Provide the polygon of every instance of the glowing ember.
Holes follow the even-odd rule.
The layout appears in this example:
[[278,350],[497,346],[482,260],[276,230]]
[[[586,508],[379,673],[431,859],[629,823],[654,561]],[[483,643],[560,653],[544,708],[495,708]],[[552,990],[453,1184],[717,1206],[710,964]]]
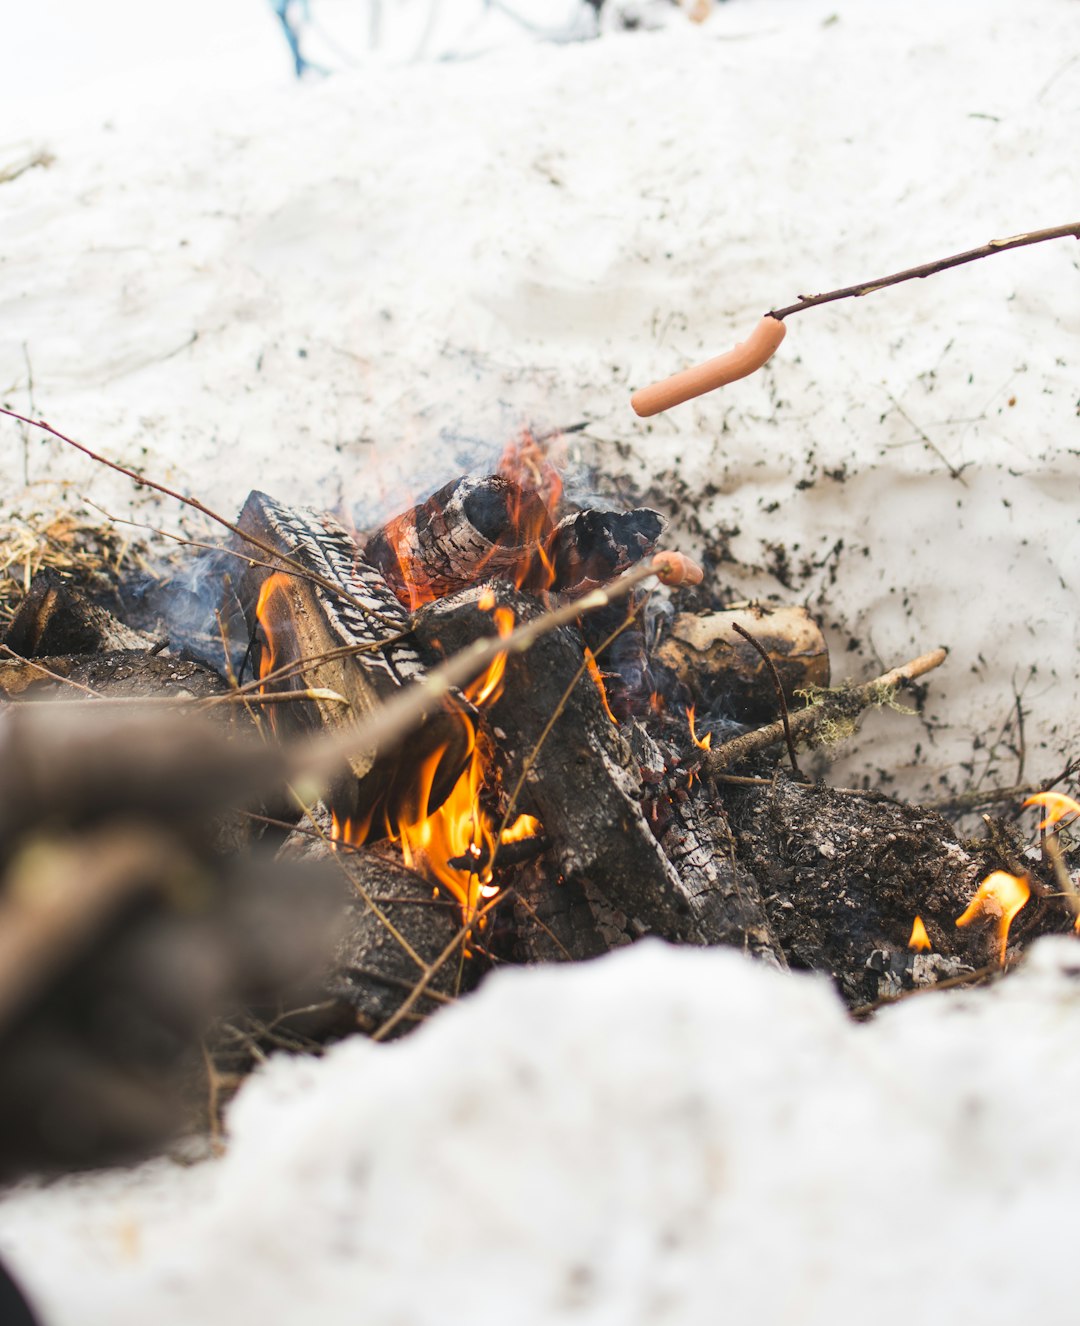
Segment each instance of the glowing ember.
[[967,909],[956,921],[957,926],[962,927],[969,924],[981,914],[996,918],[998,931],[1000,964],[1004,967],[1009,929],[1014,918],[1025,905],[1030,897],[1030,888],[1025,877],[1013,875],[1003,871],[994,871],[984,879]]
[[697,736],[695,728],[695,706],[692,705],[687,708],[686,712],[689,728],[691,738],[695,746],[702,750],[709,750],[711,747],[711,734],[707,733],[701,739]]
[[584,646],[585,661],[589,675],[599,690],[602,703],[605,713],[612,723],[617,725],[617,720],[610,708],[601,672],[594,656],[588,646]]
[[907,947],[911,950],[917,952],[926,952],[931,950],[932,945],[920,916],[916,915]]
[[542,835],[543,831],[543,824],[536,817],[523,813],[516,818],[513,823],[503,830],[500,836],[500,844],[506,844],[516,842]]
[[1038,828],[1043,829],[1055,825],[1068,816],[1073,815],[1080,816],[1080,803],[1065,794],[1050,792],[1043,792],[1029,797],[1023,803],[1024,808],[1035,806],[1041,807],[1047,812],[1045,818],[1039,823]]

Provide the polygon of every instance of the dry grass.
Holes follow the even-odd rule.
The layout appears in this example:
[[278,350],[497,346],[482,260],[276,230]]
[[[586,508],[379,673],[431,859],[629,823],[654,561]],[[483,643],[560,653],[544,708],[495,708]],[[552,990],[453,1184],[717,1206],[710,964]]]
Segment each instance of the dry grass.
[[145,545],[131,540],[118,529],[107,524],[93,523],[76,515],[55,513],[31,518],[0,521],[0,630],[9,623],[36,573],[43,568],[79,573],[80,582],[92,589],[108,590],[114,587],[121,572],[131,561],[145,571]]

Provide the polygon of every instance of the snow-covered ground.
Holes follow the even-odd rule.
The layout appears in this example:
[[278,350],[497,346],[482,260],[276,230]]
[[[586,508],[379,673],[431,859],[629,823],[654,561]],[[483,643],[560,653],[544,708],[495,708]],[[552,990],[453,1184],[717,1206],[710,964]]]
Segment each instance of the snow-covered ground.
[[502,973],[406,1041],[385,1048],[353,1040],[318,1062],[277,1059],[244,1090],[232,1114],[233,1139],[224,1159],[184,1170],[160,1161],[139,1171],[17,1191],[0,1205],[0,1248],[56,1326],[232,1326],[246,1322],[442,1326],[447,1322],[592,1323],[619,1326],[755,1322],[771,1326],[958,1321],[1063,1326],[1077,1319],[1067,1251],[1080,1176],[1074,1121],[1080,1082],[1080,952],[1070,940],[1041,940],[1024,970],[989,993],[921,997],[863,1027],[852,1024],[823,979],[781,976],[730,951],[678,951],[651,941],[591,965]]
[[[628,409],[630,390],[741,340],[767,308],[1027,229],[1078,219],[1080,9],[1075,0],[913,0],[903,5],[811,0],[730,0],[700,26],[682,20],[589,43],[547,44],[478,0],[434,5],[386,2],[380,50],[365,54],[359,0],[313,0],[327,32],[350,44],[330,79],[293,81],[287,48],[263,0],[82,3],[36,0],[5,15],[5,77],[0,83],[0,170],[42,147],[56,160],[0,185],[0,398],[231,514],[254,485],[291,499],[382,512],[493,456],[516,428],[590,422],[571,448],[580,483],[667,499],[686,547],[730,550],[718,574],[740,592],[809,601],[831,624],[835,674],[865,674],[943,642],[954,655],[931,681],[928,728],[890,713],[871,719],[835,772],[844,781],[886,769],[904,790],[1018,773],[986,748],[1023,698],[1028,778],[1064,764],[1078,707],[1075,578],[1080,421],[1080,246],[1063,240],[792,318],[782,350],[760,375],[645,424]],[[169,1167],[13,1196],[0,1211],[0,1247],[62,1322],[495,1319],[835,1321],[866,1313],[1071,1321],[1070,1289],[1046,1251],[1067,1234],[1077,1013],[1073,978],[1036,973],[993,994],[915,999],[869,1028],[850,1028],[823,987],[750,969],[736,956],[650,951],[571,971],[506,976],[402,1047],[345,1046],[322,1063],[283,1063],[241,1095],[226,1161],[184,1173]],[[27,516],[86,499],[176,529],[181,518],[74,453],[0,420],[6,504]]]

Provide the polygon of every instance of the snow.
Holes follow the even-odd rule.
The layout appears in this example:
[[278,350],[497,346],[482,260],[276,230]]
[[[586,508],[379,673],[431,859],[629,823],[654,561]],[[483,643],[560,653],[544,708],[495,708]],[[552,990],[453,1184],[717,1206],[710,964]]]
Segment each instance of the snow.
[[[836,781],[893,776],[900,791],[1016,778],[1015,694],[1025,709],[1026,778],[1055,773],[1070,751],[1078,697],[1075,593],[1080,261],[1075,241],[1051,243],[792,318],[782,350],[760,375],[645,424],[628,409],[630,390],[743,339],[765,308],[1076,215],[1075,150],[1080,103],[1075,0],[975,0],[883,6],[844,0],[730,0],[701,27],[682,20],[586,43],[546,44],[482,4],[446,5],[419,61],[425,6],[388,4],[381,47],[367,53],[345,0],[314,8],[356,54],[326,80],[292,81],[287,49],[261,0],[155,5],[36,0],[5,15],[6,77],[0,89],[0,167],[40,146],[56,160],[0,185],[0,384],[4,399],[232,515],[252,485],[293,501],[343,505],[369,519],[492,457],[517,428],[590,423],[573,441],[574,483],[616,499],[633,488],[673,501],[682,547],[728,546],[716,577],[737,591],[809,602],[828,622],[836,674],[865,676],[943,642],[954,652],[931,682],[926,720],[873,716],[832,771]],[[13,1193],[0,1208],[0,1248],[56,1322],[495,1320],[836,1322],[858,1314],[1071,1321],[1068,1284],[1051,1267],[1078,1181],[1070,1130],[1077,1091],[1075,950],[1064,941],[1039,944],[1029,969],[990,993],[915,998],[866,1027],[851,1026],[823,984],[753,969],[737,955],[644,948],[584,968],[505,974],[401,1046],[344,1045],[320,1063],[277,1061],[240,1095],[224,1160],[183,1171],[169,1164]],[[192,522],[77,454],[1,420],[7,506],[26,517],[89,501],[175,530]]]
[[15,1191],[0,1206],[0,1247],[53,1323],[321,1322],[436,1323],[460,1319],[483,1322],[704,1323],[722,1319],[829,1326],[870,1312],[883,1323],[975,1313],[986,1322],[1074,1320],[1068,1283],[1049,1269],[1080,1179],[1080,1158],[1070,1142],[1080,1074],[1074,1048],[1080,1029],[1080,960],[1071,940],[1040,941],[1022,971],[988,992],[917,998],[866,1026],[853,1025],[822,978],[780,975],[728,951],[677,951],[652,940],[590,965],[503,972],[406,1041],[389,1047],[348,1041],[320,1061],[276,1059],[242,1091],[231,1117],[232,1139],[224,1159],[174,1174],[167,1202],[163,1167]]
[[[717,575],[737,595],[807,601],[829,624],[837,675],[865,676],[944,642],[955,655],[933,686],[924,728],[888,715],[870,721],[835,772],[838,779],[895,777],[902,793],[1017,775],[1009,740],[978,749],[999,728],[1015,743],[1015,694],[1023,696],[1028,777],[1049,776],[1065,763],[1078,696],[1073,571],[1080,276],[1075,242],[1063,240],[792,318],[782,350],[761,375],[643,424],[627,407],[631,389],[741,340],[768,306],[1073,216],[1073,149],[1080,98],[1072,0],[889,7],[741,0],[717,7],[710,21],[557,46],[518,38],[492,52],[471,8],[474,58],[415,62],[387,53],[327,79],[295,83],[271,15],[253,4],[166,6],[170,64],[134,62],[149,38],[145,16],[117,48],[118,74],[101,90],[105,56],[137,6],[116,3],[81,77],[49,86],[51,130],[35,138],[57,161],[0,187],[0,378],[14,407],[34,406],[57,426],[232,515],[252,485],[313,504],[342,502],[367,520],[490,458],[518,427],[591,423],[573,449],[579,475],[617,502],[629,480],[677,503],[676,531],[690,551],[719,540],[733,559]],[[131,486],[45,438],[30,439],[21,492],[23,433],[5,421],[12,503],[26,514],[85,496],[121,516],[132,506]],[[30,35],[3,102],[15,124],[41,107],[27,86],[43,58]]]

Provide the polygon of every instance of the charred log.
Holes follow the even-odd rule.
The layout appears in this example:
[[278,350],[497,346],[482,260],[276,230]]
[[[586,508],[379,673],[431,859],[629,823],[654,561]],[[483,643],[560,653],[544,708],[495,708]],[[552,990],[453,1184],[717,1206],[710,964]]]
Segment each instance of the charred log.
[[[513,787],[529,761],[520,808],[538,816],[550,841],[559,877],[605,908],[606,944],[650,933],[697,943],[710,943],[715,923],[703,898],[708,889],[700,877],[690,887],[682,881],[648,826],[641,808],[642,786],[632,751],[604,710],[599,688],[587,674],[572,684],[582,667],[583,645],[577,630],[563,630],[541,639],[527,655],[508,657],[502,695],[490,710],[489,721],[500,742],[504,786]],[[492,628],[491,614],[476,607],[480,591],[470,591],[430,606],[418,614],[416,629],[419,641],[452,654]],[[505,588],[497,593],[500,604],[511,607],[520,622],[540,611],[533,600]],[[545,726],[558,713],[549,735],[541,744]]]
[[156,644],[153,638],[124,624],[105,608],[91,601],[76,584],[56,571],[46,568],[36,574],[3,639],[4,645],[23,657],[74,655],[124,650],[148,650]]
[[[320,861],[333,868],[338,927],[336,944],[327,964],[311,984],[289,992],[276,1017],[275,1026],[323,1042],[356,1031],[372,1035],[394,1018],[426,970],[450,949],[461,930],[461,910],[452,899],[435,895],[431,883],[378,848],[331,847],[327,839],[328,816],[318,810],[315,815],[323,836],[292,835],[281,851],[284,860]],[[395,1029],[400,1033],[428,1015],[436,1005],[456,995],[462,971],[460,953],[454,953],[432,975],[414,1010]],[[306,1011],[290,1015],[289,1006]]]
[[551,521],[542,498],[505,478],[494,474],[480,479],[462,478],[445,485],[424,502],[393,518],[365,542],[365,557],[380,570],[402,604],[410,608],[469,587],[486,578],[520,579],[551,532]]
[[669,743],[656,741],[640,723],[629,725],[627,736],[647,789],[645,803],[647,819],[682,882],[701,933],[709,944],[733,946],[760,958],[777,968],[786,969],[786,960],[769,923],[757,881],[736,855],[735,840],[723,808],[682,761],[679,751]]
[[666,522],[658,512],[647,508],[639,508],[625,513],[588,509],[567,516],[558,523],[548,542],[548,557],[552,571],[552,586],[557,592],[577,598],[594,588],[606,583],[655,551]]
[[[239,518],[240,528],[281,549],[282,553],[341,589],[337,597],[310,579],[252,564],[243,578],[241,592],[249,614],[249,627],[258,644],[260,675],[267,676],[269,690],[324,690],[336,697],[291,704],[274,712],[273,725],[281,735],[358,724],[406,684],[420,679],[424,668],[410,636],[408,614],[389,589],[380,571],[364,559],[349,533],[332,518],[284,506],[264,494],[252,492]],[[410,745],[410,769],[397,759],[377,761],[372,750],[358,750],[330,795],[334,809],[341,820],[372,821],[375,830],[414,789],[416,765],[436,756],[440,757],[430,803],[433,810],[449,792],[463,768],[467,735],[459,713],[446,709],[433,716],[415,734]]]

